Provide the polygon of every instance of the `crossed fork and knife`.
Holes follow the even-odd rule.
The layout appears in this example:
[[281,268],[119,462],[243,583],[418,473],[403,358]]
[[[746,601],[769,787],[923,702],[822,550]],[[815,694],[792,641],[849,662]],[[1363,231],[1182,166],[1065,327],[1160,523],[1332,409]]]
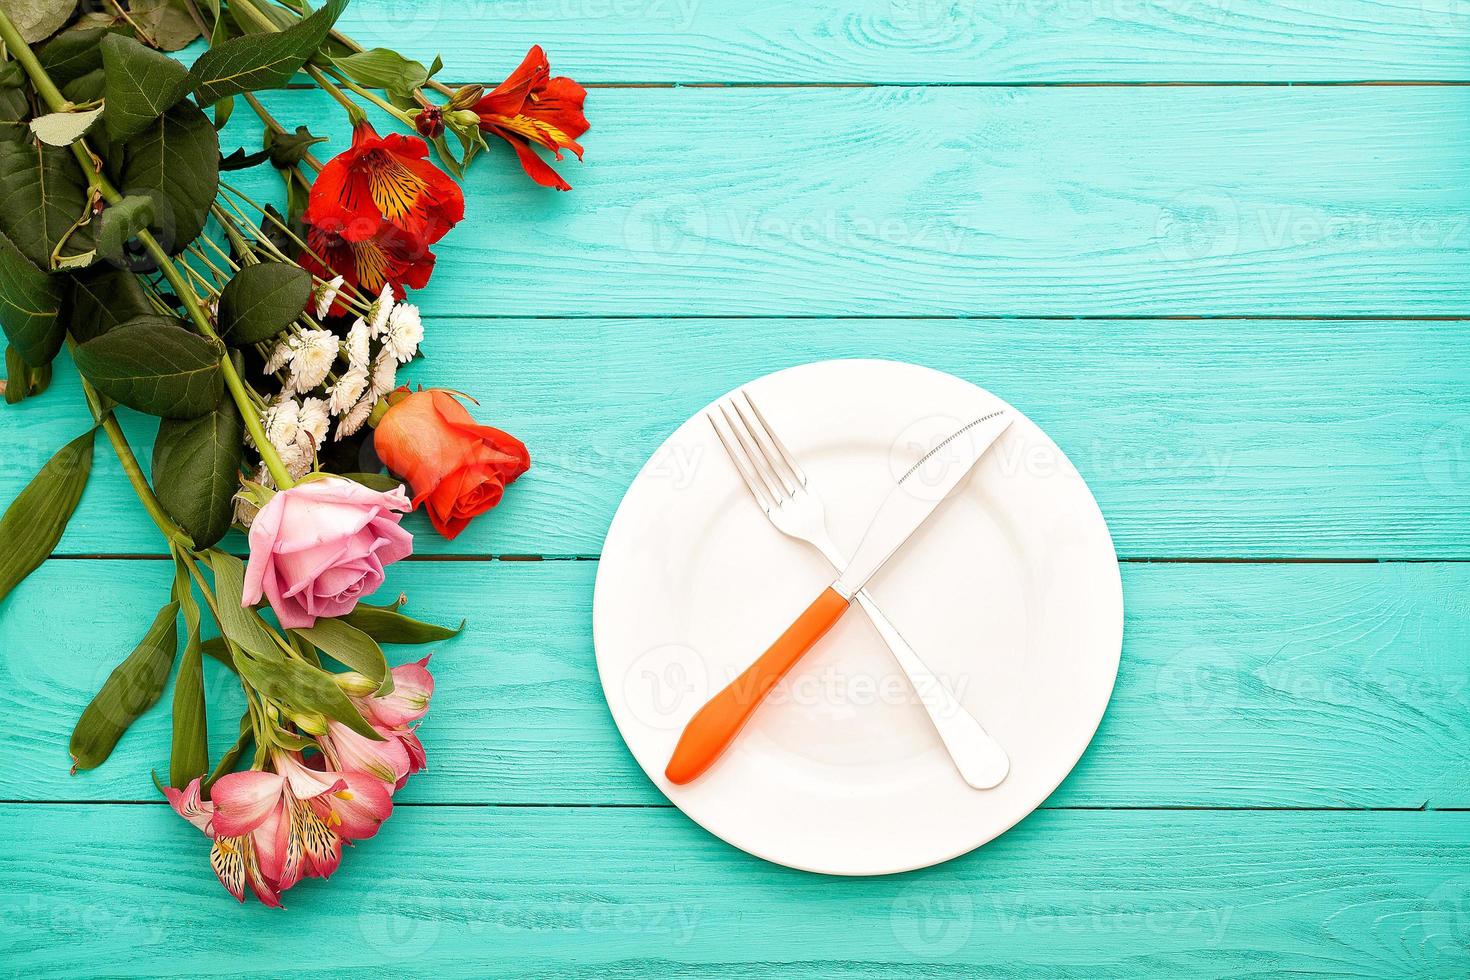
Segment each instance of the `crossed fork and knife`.
[[[851,557],[844,555],[827,532],[824,506],[801,466],[743,389],[706,417],[755,501],[779,531],[818,550],[839,576],[759,659],[696,712],[683,731],[665,774],[672,783],[685,784],[699,777],[720,757],[774,686],[854,602],[863,609],[909,680],[963,780],[976,789],[991,789],[1005,779],[1010,766],[1007,754],[909,645],[866,590],[864,586],[962,480],[1013,419],[1003,408],[990,411],[956,430],[907,471],[878,510],[864,538]],[[926,483],[925,494],[916,494],[904,484],[946,448],[952,455],[937,482]]]

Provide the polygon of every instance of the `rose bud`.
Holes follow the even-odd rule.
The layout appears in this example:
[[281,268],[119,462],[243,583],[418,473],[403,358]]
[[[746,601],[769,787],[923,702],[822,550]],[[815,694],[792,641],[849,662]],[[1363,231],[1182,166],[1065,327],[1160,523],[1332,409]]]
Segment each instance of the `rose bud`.
[[407,481],[412,489],[414,507],[424,504],[433,527],[446,538],[455,538],[468,524],[471,519],[499,504],[504,487],[529,469],[530,457],[524,444],[501,430],[477,424],[462,404],[446,391],[430,389],[390,399],[391,406],[378,423],[373,440],[376,452],[391,471]]

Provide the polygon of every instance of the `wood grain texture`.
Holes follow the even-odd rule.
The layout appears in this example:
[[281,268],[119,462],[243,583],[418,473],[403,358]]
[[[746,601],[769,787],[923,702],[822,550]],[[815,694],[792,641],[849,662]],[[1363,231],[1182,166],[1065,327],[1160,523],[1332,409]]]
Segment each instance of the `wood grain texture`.
[[[619,500],[641,466],[680,422],[726,391],[774,369],[829,357],[878,356],[919,362],[974,381],[1004,397],[1046,429],[1073,460],[1099,500],[1120,554],[1133,557],[1307,557],[1452,558],[1470,555],[1470,334],[1457,322],[803,320],[438,320],[429,323],[425,357],[405,375],[416,382],[463,389],[482,400],[477,415],[522,437],[535,463],[502,504],[452,543],[442,541],[419,515],[409,519],[421,554],[596,555]],[[66,366],[44,397],[0,409],[0,502],[8,503],[55,448],[85,429],[87,418],[74,372]],[[101,446],[87,493],[60,547],[62,554],[160,553],[162,540],[143,515],[109,448]],[[145,461],[151,453],[153,423],[127,412],[124,424]]]
[[[559,195],[530,183],[503,145],[477,161],[468,181],[470,214],[439,246],[436,277],[421,296],[432,313],[507,316],[861,315],[882,316],[1463,315],[1470,312],[1470,135],[1459,123],[1470,111],[1470,87],[1429,86],[1225,89],[1221,88],[1012,88],[602,89],[590,96],[586,164],[569,157],[558,165],[576,190]],[[323,155],[347,144],[346,116],[321,92],[292,91],[269,99],[287,125],[306,123],[334,140]],[[224,144],[259,148],[259,127],[248,113],[234,114]],[[252,191],[275,194],[279,180],[268,172],[240,178]]]
[[[1381,565],[1125,565],[1126,620],[1122,667],[1108,715],[1080,766],[1049,802],[1050,806],[1470,807],[1470,658],[1466,658],[1464,626],[1470,614],[1470,563]],[[433,707],[421,730],[432,765],[400,794],[413,802],[519,804],[663,804],[663,799],[628,754],[604,704],[591,641],[591,600],[596,562],[415,562],[394,567],[387,587],[410,595],[409,611],[436,622],[471,617],[465,635],[439,646],[433,662],[438,682]],[[51,561],[0,607],[0,710],[8,719],[6,764],[0,767],[0,800],[151,800],[156,795],[146,773],[167,767],[167,701],[133,725],[109,761],[93,772],[67,776],[66,739],[81,709],[166,598],[169,565],[152,561]],[[242,704],[234,678],[210,662],[205,676],[215,757],[232,741]],[[67,614],[68,596],[103,596],[84,617]],[[391,650],[395,662],[422,655],[413,647]]]
[[366,44],[383,44],[428,60],[437,52],[445,57],[447,79],[495,82],[504,77],[533,42],[546,47],[554,70],[587,83],[653,82],[740,83],[926,82],[953,83],[1196,81],[1330,81],[1470,78],[1470,11],[1458,0],[1003,0],[954,4],[945,0],[811,0],[801,3],[755,0],[735,4],[687,0],[477,0],[449,5],[403,0],[354,0],[343,19],[344,30]]
[[693,974],[718,977],[1057,976],[1079,977],[1460,976],[1470,969],[1466,913],[1470,890],[1470,813],[1039,813],[987,847],[927,873],[840,880],[775,867],[735,851],[669,809],[400,808],[375,838],[352,848],[332,881],[309,880],[287,894],[288,913],[235,904],[208,871],[206,840],[164,806],[81,807],[0,805],[0,834],[27,845],[0,850],[0,956],[19,975],[226,973],[233,975],[634,977]]

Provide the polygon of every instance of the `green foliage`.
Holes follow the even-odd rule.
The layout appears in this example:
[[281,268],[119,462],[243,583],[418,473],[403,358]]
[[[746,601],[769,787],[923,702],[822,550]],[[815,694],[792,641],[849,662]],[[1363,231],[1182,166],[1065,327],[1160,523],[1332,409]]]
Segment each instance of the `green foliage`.
[[333,63],[356,82],[365,87],[382,89],[397,103],[412,100],[414,90],[423,86],[430,78],[430,70],[419,62],[405,57],[390,49],[376,48],[333,59]]
[[381,643],[418,644],[449,639],[459,634],[465,626],[463,620],[458,628],[453,629],[419,621],[397,611],[397,604],[381,607],[360,602],[353,611],[342,617],[341,621],[365,633]]
[[118,265],[124,265],[127,261],[126,247],[128,242],[155,222],[155,209],[152,197],[143,195],[130,195],[115,204],[108,205],[97,218],[96,244],[99,255]]
[[171,255],[180,253],[201,234],[218,190],[219,156],[218,134],[201,109],[184,100],[151,122],[123,145],[121,166],[111,159],[120,191],[128,195],[147,194],[154,199],[155,213],[154,235]]
[[189,91],[189,74],[187,69],[175,59],[146,47],[136,40],[116,33],[103,38],[100,45],[105,76],[105,122],[112,139],[125,139],[134,135],[180,101]]
[[60,29],[76,11],[77,0],[4,0],[2,7],[25,41],[32,44],[46,39]]
[[91,467],[95,429],[91,429],[59,450],[14,500],[0,520],[0,601],[46,559],[58,543],[87,483]]
[[174,603],[183,614],[186,634],[186,647],[175,682],[172,717],[172,742],[170,758],[170,784],[176,788],[184,788],[192,779],[208,772],[208,753],[207,720],[203,684],[200,632],[200,611],[194,598],[189,573],[183,559],[175,555],[175,577],[172,592]]
[[243,456],[244,429],[240,415],[232,400],[224,397],[215,409],[194,419],[184,420],[165,419],[160,425],[154,448],[151,473],[155,493],[166,511],[189,534],[198,548],[211,547],[229,531],[233,514],[233,498],[238,489]]
[[139,316],[150,315],[155,311],[136,275],[129,271],[105,265],[100,265],[70,276],[70,297],[67,309],[66,326],[77,343],[86,343],[120,324]]
[[190,74],[191,88],[200,105],[209,106],[225,97],[249,91],[278,88],[287,84],[325,41],[332,27],[346,6],[348,0],[330,0],[320,10],[278,32],[236,38],[217,44],[198,58]]
[[[70,149],[45,145],[0,143],[0,208],[0,229],[34,265],[43,270],[54,269],[53,256],[62,253],[62,246],[89,215],[89,195],[85,178]],[[72,250],[71,254],[88,249],[88,245]]]
[[117,742],[130,725],[159,699],[177,653],[176,619],[179,609],[178,602],[170,602],[161,609],[143,638],[129,656],[112,671],[98,692],[84,710],[72,733],[69,748],[74,770],[88,770],[100,765],[111,753]]
[[65,283],[47,274],[27,257],[8,237],[0,234],[0,323],[11,346],[28,365],[38,367],[49,364],[59,349],[66,334],[60,313],[65,293]]
[[294,133],[278,133],[268,128],[263,141],[267,158],[278,168],[283,169],[295,166],[301,163],[312,145],[328,141],[326,137],[313,136],[305,126],[298,126]]
[[219,307],[219,328],[221,335],[234,345],[242,345],[271,339],[283,331],[304,312],[311,296],[312,276],[298,265],[282,262],[265,262],[242,268],[222,290]]
[[53,82],[59,86],[64,86],[77,79],[102,68],[101,42],[108,32],[100,27],[62,33],[36,50],[37,58]]
[[7,346],[5,354],[6,380],[4,391],[6,404],[16,404],[28,397],[41,394],[49,385],[52,375],[52,370],[49,364],[38,367],[32,367],[24,361],[14,347]]
[[339,619],[323,618],[318,620],[316,626],[292,631],[338,662],[379,683],[379,694],[385,694],[392,690],[392,680],[382,649],[370,635]]
[[136,317],[77,347],[73,355],[79,370],[99,391],[122,404],[148,414],[169,418],[195,418],[213,410],[220,400],[223,382],[220,362],[225,352],[222,344],[189,331],[176,318],[146,315]]
[[103,111],[101,107],[89,109],[48,113],[32,119],[29,124],[30,131],[41,142],[54,147],[66,147],[84,136],[101,117]]
[[303,715],[318,714],[337,721],[368,738],[377,741],[383,739],[361,715],[333,680],[331,673],[280,653],[270,658],[259,658],[246,653],[235,658],[240,676],[259,692]]

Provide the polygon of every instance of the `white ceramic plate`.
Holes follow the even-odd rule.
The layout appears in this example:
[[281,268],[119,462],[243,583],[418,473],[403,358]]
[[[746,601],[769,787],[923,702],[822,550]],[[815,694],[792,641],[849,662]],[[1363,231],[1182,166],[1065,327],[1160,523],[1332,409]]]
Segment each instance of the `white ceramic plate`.
[[[1096,730],[1115,682],[1122,636],[1122,587],[1111,538],[1091,492],[1062,452],[1034,423],[1020,415],[951,497],[872,581],[868,589],[908,641],[1012,757],[1010,776],[995,790],[974,791],[956,773],[922,706],[860,609],[854,608],[783,680],[728,751],[703,777],[686,786],[670,785],[663,772],[685,721],[713,694],[748,665],[835,576],[815,550],[778,532],[755,505],[701,412],[683,424],[640,471],[616,513],[601,557],[594,604],[594,641],[603,690],[622,736],[647,775],[684,813],[723,840],[770,861],[813,872],[859,875],[901,872],[945,861],[992,840],[1036,808],[1072,769]],[[829,531],[849,554],[894,481],[938,441],[1000,400],[964,380],[926,368],[884,360],[841,360],[799,366],[767,376],[745,386],[826,502]]]

